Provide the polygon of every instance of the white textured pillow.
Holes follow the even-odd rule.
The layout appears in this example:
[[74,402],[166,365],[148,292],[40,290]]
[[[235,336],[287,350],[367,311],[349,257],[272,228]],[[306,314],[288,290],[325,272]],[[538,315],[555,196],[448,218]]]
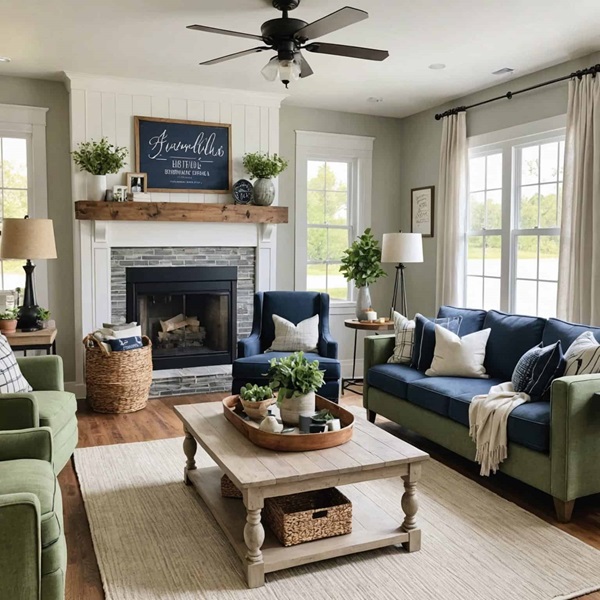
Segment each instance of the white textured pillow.
[[387,363],[393,363],[410,364],[412,361],[413,348],[414,344],[415,321],[407,319],[406,317],[395,311],[394,312],[395,345],[393,355],[388,359]]
[[436,324],[435,329],[436,342],[433,361],[430,368],[424,373],[429,376],[449,376],[483,378],[489,378],[484,366],[486,347],[491,329],[486,329],[472,333],[461,338],[447,329]]
[[316,315],[295,325],[291,322],[277,315],[272,316],[275,328],[275,338],[271,346],[267,351],[289,351],[294,352],[298,351],[309,352],[316,351],[319,337],[319,315]]
[[32,388],[22,374],[15,357],[14,353],[7,340],[4,336],[0,334],[0,393],[10,393],[31,392]]
[[586,331],[579,336],[569,347],[564,356],[566,362],[566,366],[564,376],[590,374],[600,373],[600,345],[591,331]]

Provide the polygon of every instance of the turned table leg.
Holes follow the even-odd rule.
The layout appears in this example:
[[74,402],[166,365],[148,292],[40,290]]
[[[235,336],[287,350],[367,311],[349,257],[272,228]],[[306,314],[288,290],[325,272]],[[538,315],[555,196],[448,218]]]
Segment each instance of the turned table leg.
[[414,552],[420,550],[421,544],[421,531],[418,529],[416,516],[418,509],[418,501],[416,493],[417,483],[420,477],[420,472],[421,468],[419,464],[409,466],[409,473],[403,477],[405,491],[402,497],[401,504],[405,517],[401,527],[406,532],[409,534],[409,541],[402,544],[404,548],[410,552]]
[[189,472],[196,469],[195,455],[197,448],[197,443],[196,441],[189,431],[185,430],[185,437],[183,443],[183,450],[186,457],[186,465],[184,469],[184,481],[186,485],[192,485],[188,476]]
[[244,529],[244,538],[247,549],[246,558],[246,574],[248,587],[253,588],[264,586],[264,563],[261,548],[265,538],[265,532],[261,522],[262,501],[252,501],[245,498],[245,502],[247,509],[246,523]]

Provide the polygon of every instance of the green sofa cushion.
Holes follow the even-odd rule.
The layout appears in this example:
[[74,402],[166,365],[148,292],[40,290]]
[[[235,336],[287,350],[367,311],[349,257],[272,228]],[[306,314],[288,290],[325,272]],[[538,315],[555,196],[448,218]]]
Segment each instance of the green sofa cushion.
[[51,464],[45,461],[25,459],[0,462],[0,495],[26,492],[34,494],[40,502],[41,520],[41,539],[43,548],[48,547],[60,538],[62,530],[62,499],[59,486]]
[[55,435],[59,431],[70,421],[74,418],[77,409],[77,405],[75,395],[69,392],[57,391],[35,391],[34,395],[38,403],[39,417],[41,426],[47,426],[51,428]]

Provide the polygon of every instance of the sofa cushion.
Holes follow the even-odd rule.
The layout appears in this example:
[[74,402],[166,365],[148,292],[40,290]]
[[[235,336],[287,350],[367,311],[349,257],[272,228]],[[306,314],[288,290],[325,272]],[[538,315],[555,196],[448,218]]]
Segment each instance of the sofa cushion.
[[435,325],[437,324],[458,335],[461,322],[461,317],[452,317],[430,320],[417,312],[415,319],[415,328],[413,354],[411,366],[423,372],[430,368],[434,356],[435,344]]
[[458,308],[450,306],[441,306],[438,312],[438,318],[457,317],[461,317],[462,319],[458,333],[461,337],[473,333],[482,329],[487,312],[487,311],[478,309]]
[[33,393],[38,403],[40,426],[47,426],[52,429],[53,435],[64,427],[69,422],[74,418],[77,408],[77,404],[75,395],[69,392],[59,391],[37,391]]
[[427,379],[423,373],[406,365],[396,364],[380,364],[370,368],[367,375],[367,381],[369,385],[392,395],[403,399],[407,399],[408,384],[419,379]]
[[570,323],[554,318],[549,318],[545,325],[542,339],[544,346],[552,344],[560,340],[565,353],[576,338],[586,331],[592,331],[596,339],[600,342],[600,328],[586,325]]
[[[264,377],[269,367],[269,360],[290,356],[290,352],[270,352],[266,354],[260,354],[242,358],[235,360],[233,364],[232,373],[233,377],[239,379],[248,379],[250,380]],[[325,380],[335,380],[341,378],[341,368],[340,363],[337,359],[333,359],[321,356],[315,353],[304,353],[304,356],[310,361],[318,360],[321,370],[325,370]]]
[[[512,411],[508,419],[507,434],[509,440],[534,450],[547,453],[549,449],[550,427],[550,403],[545,401],[536,401],[523,404]],[[467,427],[469,426],[469,407],[473,396],[470,392],[450,399],[448,416],[453,420]]]
[[519,360],[528,350],[542,342],[542,336],[546,320],[538,317],[507,314],[499,311],[491,310],[486,315],[483,328],[491,328],[490,337],[487,344],[485,366],[491,377],[506,382],[510,381],[514,370]]
[[62,500],[59,487],[51,463],[39,460],[22,459],[0,462],[0,495],[18,493],[30,493],[36,496],[40,502],[41,522],[41,539],[43,548],[57,541],[62,531]]

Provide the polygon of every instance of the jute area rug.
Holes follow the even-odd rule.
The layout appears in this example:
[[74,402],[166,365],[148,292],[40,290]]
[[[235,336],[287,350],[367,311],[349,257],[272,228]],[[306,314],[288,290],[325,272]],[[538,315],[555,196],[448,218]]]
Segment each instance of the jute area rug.
[[[420,507],[418,515],[423,536],[422,551],[411,554],[393,547],[267,574],[265,587],[247,590],[238,559],[199,496],[181,480],[184,458],[180,439],[97,447],[76,450],[75,461],[107,600],[217,600],[365,599],[448,600],[525,600],[573,598],[600,588],[600,552],[492,493],[437,462],[427,461],[419,487]],[[401,479],[391,479],[359,484],[366,495],[388,498],[389,514],[402,521],[400,501],[403,490]],[[196,459],[199,466],[210,465],[212,460],[199,447]]]

